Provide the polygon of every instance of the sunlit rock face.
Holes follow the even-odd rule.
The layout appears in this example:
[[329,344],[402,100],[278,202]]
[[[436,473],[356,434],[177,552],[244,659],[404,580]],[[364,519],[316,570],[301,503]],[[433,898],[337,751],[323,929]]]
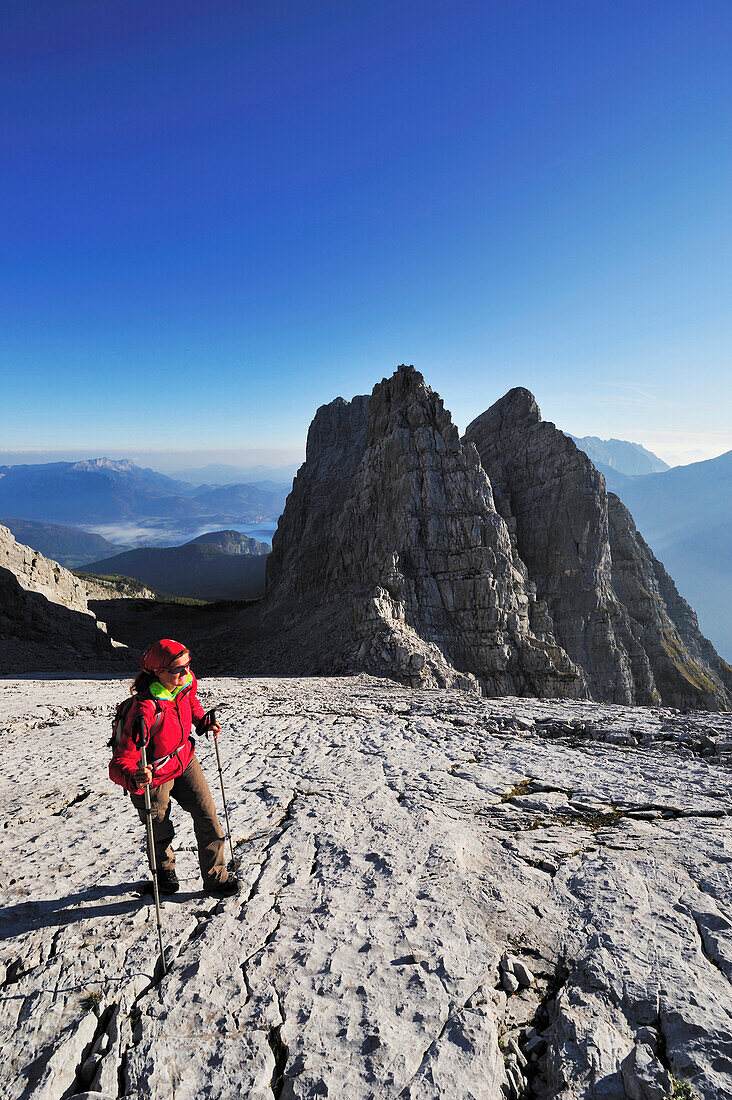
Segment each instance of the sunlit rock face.
[[71,572],[32,548],[17,542],[7,527],[0,526],[0,662],[3,671],[26,671],[34,662],[43,663],[48,667],[74,661],[80,658],[112,656],[116,646],[87,605],[93,589],[103,590],[104,586],[85,583]]
[[551,616],[558,642],[584,671],[593,697],[624,703],[652,703],[660,700],[680,706],[723,707],[731,705],[729,671],[700,631],[694,614],[636,529],[629,512],[616,497],[606,492],[604,478],[572,440],[549,422],[543,422],[535,399],[526,389],[514,389],[469,425],[463,442],[474,444],[493,486],[497,508],[508,525],[514,545]]

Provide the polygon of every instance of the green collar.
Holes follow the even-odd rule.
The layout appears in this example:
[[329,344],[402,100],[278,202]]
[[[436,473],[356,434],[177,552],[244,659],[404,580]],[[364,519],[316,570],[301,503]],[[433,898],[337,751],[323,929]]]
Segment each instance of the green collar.
[[192,675],[189,671],[186,679],[183,684],[175,688],[172,692],[167,689],[158,681],[153,681],[150,686],[150,692],[153,697],[158,700],[172,700],[185,688],[191,684],[193,679]]

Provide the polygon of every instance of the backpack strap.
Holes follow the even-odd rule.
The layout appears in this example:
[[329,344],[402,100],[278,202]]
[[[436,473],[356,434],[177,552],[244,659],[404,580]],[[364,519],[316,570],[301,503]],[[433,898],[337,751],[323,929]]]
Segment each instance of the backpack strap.
[[[112,735],[107,743],[108,747],[112,748],[114,757],[119,746],[124,728],[131,710],[139,701],[135,696],[118,703],[112,723]],[[163,709],[159,702],[150,696],[155,705],[156,714],[148,735],[148,740],[158,731],[164,718]]]

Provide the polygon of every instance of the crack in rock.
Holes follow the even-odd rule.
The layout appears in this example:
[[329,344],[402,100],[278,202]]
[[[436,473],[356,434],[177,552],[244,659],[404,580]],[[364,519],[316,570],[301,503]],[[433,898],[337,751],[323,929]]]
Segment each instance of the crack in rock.
[[473,1004],[473,1000],[482,988],[482,982],[459,1004],[449,1011],[440,1029],[425,1049],[419,1064],[408,1080],[401,1088],[397,1095],[397,1100],[411,1100],[411,1086],[429,1064],[430,1058],[432,1053],[442,1040],[448,1027],[456,1021],[465,1010]]
[[701,916],[691,908],[687,906],[687,910],[693,922],[697,932],[701,953],[712,966],[725,977],[732,984],[731,966],[729,960],[720,959],[716,951],[716,946],[710,935],[709,929],[705,927]]
[[110,1023],[119,1006],[117,1002],[111,1002],[101,1011],[95,1032],[81,1053],[76,1069],[74,1081],[62,1096],[61,1100],[75,1095],[91,1087],[92,1083],[97,1075],[102,1059],[101,1048],[108,1031]]
[[[283,813],[273,830],[261,854],[262,858],[259,873],[254,880],[244,902],[244,906],[248,905],[258,893],[260,883],[266,872],[267,866],[273,849],[279,841],[289,826],[292,820],[292,810],[298,794],[298,790],[293,790],[289,799],[284,808]],[[241,919],[245,919],[243,914]]]
[[284,1008],[279,994],[275,989],[275,996],[281,1022],[269,1028],[267,1039],[275,1061],[274,1071],[270,1082],[270,1086],[274,1100],[280,1100],[285,1082],[285,1071],[289,1056],[289,1048],[282,1038],[282,1029],[285,1023]]

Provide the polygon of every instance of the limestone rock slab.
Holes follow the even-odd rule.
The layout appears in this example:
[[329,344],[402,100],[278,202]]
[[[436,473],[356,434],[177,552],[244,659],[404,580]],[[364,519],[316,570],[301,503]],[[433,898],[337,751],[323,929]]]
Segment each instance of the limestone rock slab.
[[[685,755],[682,732],[698,743],[711,722],[719,738],[732,736],[731,716],[568,700],[486,699],[456,691],[415,690],[362,676],[318,679],[222,678],[201,683],[203,705],[223,704],[222,762],[243,893],[220,904],[201,893],[192,830],[184,814],[175,813],[181,891],[162,903],[169,974],[161,980],[155,969],[156,939],[152,898],[138,889],[143,873],[143,830],[125,798],[106,779],[105,712],[123,693],[122,681],[1,681],[0,706],[6,749],[1,761],[0,1040],[0,1093],[9,1100],[91,1093],[116,1098],[341,1097],[345,1100],[450,1097],[495,1100],[527,1091],[537,1099],[620,1096],[676,1078],[705,1100],[732,1094],[729,1036],[732,1025],[732,849],[729,768],[718,756]],[[576,730],[572,722],[637,731],[631,746],[539,732],[548,721]],[[533,982],[506,995],[500,979],[508,964]],[[209,746],[198,750],[216,798],[216,769]],[[566,796],[543,807],[532,802],[539,785]],[[59,704],[53,712],[44,704],[50,690]],[[659,815],[647,820],[636,817],[650,806]]]

